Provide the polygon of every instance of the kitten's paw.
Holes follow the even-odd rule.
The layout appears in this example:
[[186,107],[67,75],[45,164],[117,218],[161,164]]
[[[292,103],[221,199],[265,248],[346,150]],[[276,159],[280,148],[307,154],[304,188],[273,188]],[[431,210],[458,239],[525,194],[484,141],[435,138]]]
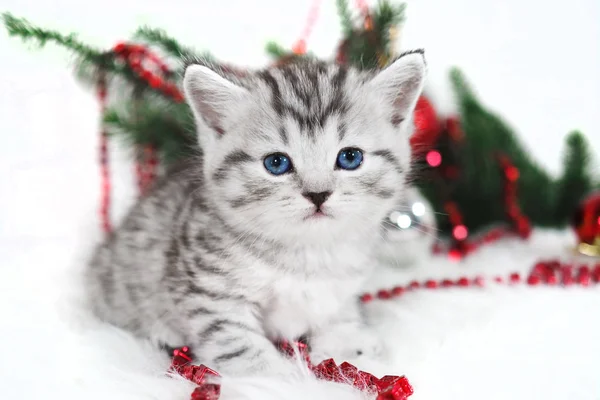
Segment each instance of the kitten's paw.
[[340,362],[362,358],[373,359],[379,359],[383,358],[384,352],[384,344],[380,337],[373,331],[366,328],[349,328],[347,329],[335,329],[316,335],[311,338],[311,360],[316,363],[328,358],[333,358],[336,362]]

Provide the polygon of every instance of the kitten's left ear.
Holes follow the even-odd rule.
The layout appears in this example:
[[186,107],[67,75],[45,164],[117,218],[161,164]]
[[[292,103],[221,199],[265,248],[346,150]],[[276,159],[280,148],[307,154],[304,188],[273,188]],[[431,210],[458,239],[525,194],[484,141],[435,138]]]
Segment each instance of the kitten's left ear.
[[415,51],[404,53],[390,65],[377,74],[370,83],[377,95],[382,97],[391,104],[393,108],[392,123],[398,125],[413,112],[417,101],[423,89],[426,72],[426,64],[423,50],[415,50]]

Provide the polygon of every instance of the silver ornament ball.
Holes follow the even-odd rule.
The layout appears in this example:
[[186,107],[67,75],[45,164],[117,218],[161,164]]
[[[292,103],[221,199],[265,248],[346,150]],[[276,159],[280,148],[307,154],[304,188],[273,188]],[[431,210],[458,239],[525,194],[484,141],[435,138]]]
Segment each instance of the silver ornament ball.
[[416,188],[407,188],[401,202],[389,211],[382,223],[381,239],[378,248],[377,254],[379,261],[390,266],[406,267],[425,262],[431,256],[437,230],[435,215],[430,203],[424,198]]

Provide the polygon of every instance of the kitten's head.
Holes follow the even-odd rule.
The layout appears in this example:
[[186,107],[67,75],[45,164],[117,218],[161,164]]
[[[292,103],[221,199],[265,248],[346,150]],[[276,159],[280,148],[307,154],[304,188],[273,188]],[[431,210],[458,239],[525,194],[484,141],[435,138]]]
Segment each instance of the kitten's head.
[[196,118],[200,145],[203,150],[205,188],[213,199],[218,212],[239,229],[246,229],[267,237],[280,240],[315,240],[321,242],[341,239],[345,236],[375,234],[383,215],[399,200],[410,161],[409,137],[413,130],[412,113],[423,86],[425,64],[422,51],[405,53],[384,70],[364,72],[342,66],[314,61],[306,61],[267,69],[239,76],[204,63],[193,64],[187,67],[184,79],[184,92]]

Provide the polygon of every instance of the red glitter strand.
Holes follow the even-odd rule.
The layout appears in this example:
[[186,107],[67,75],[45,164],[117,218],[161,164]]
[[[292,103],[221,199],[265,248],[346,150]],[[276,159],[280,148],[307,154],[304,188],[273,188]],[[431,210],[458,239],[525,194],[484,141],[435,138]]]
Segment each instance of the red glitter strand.
[[153,88],[161,92],[165,95],[171,98],[176,102],[184,102],[184,96],[175,84],[166,81],[165,77],[170,71],[167,65],[155,54],[145,47],[137,44],[119,43],[113,47],[113,51],[117,57],[125,61],[137,75]]
[[[182,102],[184,99],[183,95],[176,85],[167,81],[166,76],[171,73],[170,69],[159,57],[144,46],[133,44],[119,43],[113,47],[113,54],[127,63],[134,73],[151,87],[161,92],[176,102]],[[100,217],[103,231],[107,233],[112,232],[112,225],[110,220],[111,187],[108,157],[108,136],[103,127],[100,132],[99,158],[101,174],[101,194]],[[142,150],[136,165],[136,171],[140,193],[145,196],[155,179],[158,162],[155,149],[151,146],[147,146]],[[100,106],[101,115],[105,114],[107,97],[107,88],[105,76],[100,76],[97,87],[97,94]]]
[[[111,190],[110,173],[108,157],[108,136],[102,124],[100,131],[99,159],[100,164],[101,186],[100,218],[103,231],[108,234],[112,231],[112,225],[110,221],[110,210]],[[102,116],[106,108],[106,101],[107,93],[106,80],[104,76],[101,76],[98,81],[97,86],[97,95],[100,106],[100,112]]]
[[141,196],[146,195],[154,182],[156,175],[156,170],[158,166],[158,160],[156,154],[156,150],[151,146],[147,146],[139,153],[136,165],[136,172],[139,191]]
[[299,40],[293,45],[292,50],[296,55],[302,55],[306,53],[307,49],[307,41],[311,34],[319,14],[319,11],[322,0],[313,0],[313,2],[310,9],[308,18]]
[[504,183],[504,202],[507,216],[515,231],[521,238],[525,239],[529,237],[531,233],[531,225],[528,218],[523,215],[518,204],[517,187],[517,182],[520,174],[518,169],[513,165],[511,161],[507,156],[502,154],[498,156],[499,163],[503,171]]
[[357,8],[359,8],[360,11],[363,16],[366,17],[369,15],[369,8],[366,0],[356,0],[356,4]]

